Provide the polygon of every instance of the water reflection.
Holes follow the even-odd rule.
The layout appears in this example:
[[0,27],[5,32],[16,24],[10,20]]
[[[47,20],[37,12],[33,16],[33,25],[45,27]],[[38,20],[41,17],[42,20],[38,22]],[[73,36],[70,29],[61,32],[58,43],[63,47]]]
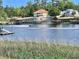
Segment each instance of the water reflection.
[[46,23],[42,24],[28,24],[16,25],[0,25],[0,27],[23,27],[36,28],[72,28],[79,27],[79,24],[71,24],[67,22],[63,23],[59,24],[61,23],[58,24],[54,23],[55,24],[44,24]]
[[[9,40],[7,39],[12,40],[29,40],[44,41],[55,42],[59,43],[74,44],[78,45],[79,43],[79,27],[78,29],[79,25],[76,25],[65,23],[62,24],[64,25],[60,24],[55,27],[51,24],[52,25],[45,24],[47,25],[43,24],[40,24],[36,25],[36,24],[22,25],[4,25],[2,26],[3,28],[12,32],[14,32],[14,34],[4,36],[0,36],[0,39]],[[64,29],[65,27],[67,28],[71,28],[69,29]]]

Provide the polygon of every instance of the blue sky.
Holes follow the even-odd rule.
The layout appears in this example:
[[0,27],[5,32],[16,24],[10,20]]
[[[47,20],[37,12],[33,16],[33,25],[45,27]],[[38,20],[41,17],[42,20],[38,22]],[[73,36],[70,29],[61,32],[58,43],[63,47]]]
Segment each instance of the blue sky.
[[[3,6],[7,6],[5,5],[11,6],[18,7],[26,5],[26,4],[28,0],[3,0]],[[79,0],[71,0],[76,4],[78,4],[79,2]]]
[[75,4],[79,4],[79,0],[72,0]]
[[3,6],[7,6],[6,5],[10,6],[19,7],[23,5],[23,6],[26,5],[27,1],[28,0],[3,0]]

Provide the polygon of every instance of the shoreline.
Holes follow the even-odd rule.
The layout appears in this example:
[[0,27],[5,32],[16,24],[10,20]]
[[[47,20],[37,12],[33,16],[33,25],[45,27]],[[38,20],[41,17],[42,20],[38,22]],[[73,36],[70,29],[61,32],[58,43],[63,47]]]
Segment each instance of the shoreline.
[[[53,24],[59,24],[60,22],[60,24],[65,22],[69,22],[71,24],[79,24],[79,19],[78,21],[79,17],[78,16],[72,17],[63,17],[55,16],[51,16],[49,17],[43,17],[41,18],[45,20],[44,21],[39,18],[41,17],[22,17],[24,18],[20,17],[16,17],[8,18],[9,21],[0,21],[0,24],[3,25],[15,25],[28,24],[41,24],[45,22],[51,22],[51,24],[55,23]],[[40,19],[40,21],[37,20]]]

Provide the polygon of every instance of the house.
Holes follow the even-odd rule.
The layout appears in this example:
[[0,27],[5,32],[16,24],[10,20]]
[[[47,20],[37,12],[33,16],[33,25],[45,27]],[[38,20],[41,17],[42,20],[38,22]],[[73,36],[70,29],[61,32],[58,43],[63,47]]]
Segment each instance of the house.
[[47,20],[48,13],[49,12],[43,9],[41,9],[34,12],[34,18],[35,16],[34,20],[35,22],[39,22],[40,23]]
[[44,10],[45,9],[41,9],[34,12],[34,17],[47,17],[48,15],[48,11]]
[[68,17],[79,16],[79,12],[76,10],[71,9],[67,9],[63,11],[61,11],[60,15]]

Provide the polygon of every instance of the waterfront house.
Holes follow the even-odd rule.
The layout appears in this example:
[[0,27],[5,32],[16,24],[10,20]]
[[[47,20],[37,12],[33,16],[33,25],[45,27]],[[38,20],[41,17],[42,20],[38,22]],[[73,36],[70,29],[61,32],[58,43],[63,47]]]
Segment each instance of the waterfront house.
[[60,15],[65,16],[63,17],[68,17],[79,16],[79,12],[77,10],[71,9],[65,9],[67,10],[61,11]]
[[43,9],[41,9],[34,12],[34,17],[35,17],[34,21],[39,22],[39,23],[47,20],[48,13],[49,12]]
[[34,17],[47,17],[48,15],[48,11],[44,10],[45,9],[41,9],[34,12]]

